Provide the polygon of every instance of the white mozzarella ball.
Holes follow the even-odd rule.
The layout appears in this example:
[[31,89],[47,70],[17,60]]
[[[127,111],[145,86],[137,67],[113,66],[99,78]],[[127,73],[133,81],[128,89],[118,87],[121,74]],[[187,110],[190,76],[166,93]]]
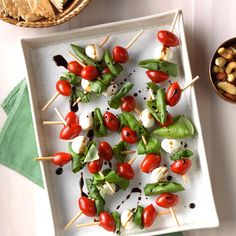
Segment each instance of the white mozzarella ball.
[[155,124],[155,120],[151,113],[150,113],[148,109],[144,109],[141,113],[140,115],[140,119],[142,123],[145,128],[150,128]]
[[161,145],[162,149],[166,151],[168,153],[173,153],[177,151],[181,145],[180,141],[179,141],[175,139],[171,139],[165,138],[167,139],[163,139],[161,143]]
[[161,59],[169,61],[173,58],[173,53],[172,49],[171,49],[167,47],[164,48],[164,51],[163,49],[163,45],[159,45],[159,47],[158,45],[154,51],[154,58],[159,59]]
[[73,152],[79,154],[83,153],[85,150],[86,146],[88,143],[88,138],[84,136],[79,136],[77,137],[72,140],[72,144],[71,147]]
[[79,122],[82,129],[83,130],[88,130],[92,128],[93,126],[93,120],[92,113],[90,112],[84,112],[83,114],[82,112],[79,118],[79,121],[81,122]]
[[168,174],[168,168],[166,167],[157,167],[159,168],[155,168],[151,173],[149,177],[150,177],[150,183],[157,183],[162,180],[165,180]]
[[118,90],[118,85],[116,83],[112,83],[107,87],[106,92],[105,90],[102,94],[107,97],[107,96],[111,96],[115,94],[116,94],[116,93]]
[[103,58],[104,52],[103,50],[99,45],[95,44],[90,44],[92,45],[88,45],[85,49],[85,52],[87,56],[95,61],[100,62]]
[[90,85],[91,87],[91,81],[87,80],[82,78],[81,81],[81,86],[85,91],[90,92],[91,90]]
[[[101,189],[100,192],[101,194],[105,196],[105,195],[109,195],[110,196],[114,195],[114,194],[111,190],[107,184],[104,184]],[[116,184],[112,183],[110,183],[111,186],[114,191],[116,190]]]
[[121,224],[125,229],[130,230],[136,228],[136,225],[132,222],[133,216],[133,212],[131,210],[127,209],[123,211],[121,215]]

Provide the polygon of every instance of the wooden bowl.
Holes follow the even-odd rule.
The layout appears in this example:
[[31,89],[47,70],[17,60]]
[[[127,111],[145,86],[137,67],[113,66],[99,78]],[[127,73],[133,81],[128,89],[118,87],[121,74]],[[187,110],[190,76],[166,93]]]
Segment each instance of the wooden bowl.
[[[232,38],[231,38],[224,42],[217,48],[212,57],[210,61],[209,68],[209,75],[211,83],[217,95],[224,100],[228,102],[236,104],[236,95],[234,100],[229,98],[225,96],[226,93],[218,88],[217,87],[215,81],[214,74],[212,73],[212,69],[215,64],[215,59],[220,56],[219,55],[218,52],[217,52],[219,48],[224,47],[226,48],[233,45],[236,45],[236,37]],[[235,62],[236,61],[236,57],[234,57]]]

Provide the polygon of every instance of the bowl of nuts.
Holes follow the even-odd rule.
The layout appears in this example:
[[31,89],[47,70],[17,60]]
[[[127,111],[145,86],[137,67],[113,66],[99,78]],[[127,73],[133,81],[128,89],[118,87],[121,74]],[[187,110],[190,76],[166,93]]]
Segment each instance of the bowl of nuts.
[[214,54],[211,60],[209,69],[210,79],[213,86],[217,94],[222,98],[227,101],[232,103],[236,103],[236,38],[231,38],[220,45]]

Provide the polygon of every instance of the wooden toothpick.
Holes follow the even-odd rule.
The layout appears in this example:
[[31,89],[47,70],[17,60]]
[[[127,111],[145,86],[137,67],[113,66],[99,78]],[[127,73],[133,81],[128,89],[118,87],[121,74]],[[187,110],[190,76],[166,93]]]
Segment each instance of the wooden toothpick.
[[110,37],[110,35],[108,34],[99,45],[102,49],[103,47],[109,39]]
[[128,164],[132,165],[131,164],[137,159],[137,157],[133,157],[133,158],[129,160]]
[[78,228],[82,227],[91,226],[99,225],[101,223],[99,222],[89,222],[91,223],[77,224],[76,227]]
[[124,150],[126,151],[122,151],[119,153],[124,154],[132,154],[137,152],[134,150]]
[[87,66],[76,56],[76,55],[69,51],[70,52],[67,52],[70,56],[76,60],[83,68]]
[[54,159],[54,157],[52,156],[48,156],[50,157],[38,157],[33,160],[42,161],[50,161]]
[[63,122],[66,127],[67,125],[67,123],[64,118],[60,112],[56,107],[55,110],[57,114],[61,120]]
[[175,15],[170,29],[170,32],[173,32],[178,18],[179,16],[180,10],[178,10]]
[[197,76],[191,81],[191,82],[184,86],[186,87],[182,88],[182,93],[184,91],[193,84],[201,77]]
[[125,48],[126,48],[127,51],[136,41],[139,37],[143,34],[144,30],[140,30],[142,31],[138,31],[140,32],[129,42]]
[[[109,182],[105,181],[106,184],[112,192],[113,193],[115,193],[114,189],[112,187]],[[100,171],[99,170],[99,175],[104,178],[104,176],[102,172]]]
[[60,94],[59,92],[56,92],[54,96],[48,101],[42,109],[42,111],[45,111],[54,101]]
[[82,211],[79,211],[68,223],[64,228],[66,231],[80,216],[84,213]]
[[43,121],[43,124],[46,125],[64,125],[64,122],[60,121]]
[[180,226],[178,219],[175,212],[172,208],[171,206],[169,209],[173,217],[176,222],[177,226]]

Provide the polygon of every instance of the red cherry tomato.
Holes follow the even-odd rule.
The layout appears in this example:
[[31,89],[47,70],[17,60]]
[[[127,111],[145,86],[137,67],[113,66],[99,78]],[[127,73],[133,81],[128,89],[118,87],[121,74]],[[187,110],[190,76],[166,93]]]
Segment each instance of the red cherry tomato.
[[130,180],[134,178],[134,171],[132,167],[129,163],[117,163],[117,173],[118,175],[127,179]]
[[128,127],[123,127],[121,131],[122,140],[130,144],[135,144],[137,141],[138,140],[137,133],[130,128]]
[[161,195],[157,197],[156,201],[155,201],[158,206],[165,208],[169,208],[174,206],[179,202],[179,198],[178,195],[169,193],[162,193]]
[[172,172],[177,173],[175,174],[183,175],[190,169],[191,165],[191,160],[187,159],[182,159],[174,161],[171,165],[171,168]]
[[111,73],[110,69],[107,67],[103,69],[102,74]]
[[86,197],[83,196],[79,198],[78,203],[79,206],[81,211],[82,211],[84,215],[91,217],[96,216],[96,209],[94,201]]
[[169,31],[165,30],[161,30],[157,33],[157,37],[162,44],[167,47],[174,47],[178,45],[179,45],[179,40],[176,35]]
[[72,92],[72,90],[69,82],[65,80],[59,80],[58,82],[57,80],[56,87],[57,90],[61,95],[66,96],[70,96]]
[[113,153],[112,146],[111,148],[110,144],[104,141],[100,143],[98,148],[99,156],[101,156],[104,160],[109,161],[112,159]]
[[145,157],[140,165],[140,167],[142,171],[143,172],[148,173],[152,172],[155,168],[159,167],[161,162],[161,156],[160,156],[156,154],[147,154],[146,157]]
[[147,70],[146,73],[149,78],[154,82],[156,83],[160,83],[165,81],[168,80],[169,76],[167,73],[161,71],[155,70]]
[[64,126],[60,132],[60,139],[67,140],[68,140],[72,139],[76,137],[80,134],[81,130],[82,130],[80,125],[76,124],[71,124],[67,126]]
[[90,173],[93,174],[97,173],[101,170],[103,163],[103,158],[100,157],[98,160],[92,161],[87,163],[87,167]]
[[182,91],[178,83],[179,82],[175,82],[171,84],[168,89],[166,93],[166,102],[168,105],[172,107],[176,105],[179,101],[181,97]]
[[104,123],[105,126],[110,130],[114,131],[118,131],[120,126],[120,122],[118,118],[113,114],[109,112],[105,112],[103,117]]
[[72,73],[78,76],[80,76],[81,72],[83,68],[77,61],[70,61],[68,64],[67,69]]
[[79,124],[79,119],[75,113],[71,111],[72,112],[68,112],[65,118],[65,120],[68,125],[75,124]]
[[106,212],[101,212],[99,216],[99,220],[100,224],[105,230],[109,231],[114,232],[116,228],[116,225],[114,219],[111,214],[110,214]]
[[92,65],[90,65],[85,67],[84,67],[81,72],[81,77],[84,79],[92,81],[96,79],[97,78],[99,73],[96,67]]
[[150,227],[154,222],[156,218],[157,214],[157,213],[153,205],[152,204],[148,205],[148,206],[144,208],[142,215],[142,221],[145,228]]
[[167,127],[172,124],[174,123],[174,121],[173,116],[169,113],[167,113],[166,122],[164,123],[163,124],[158,121],[157,120],[157,124],[161,127]]
[[129,112],[134,111],[134,110],[136,106],[135,98],[134,97],[130,95],[130,96],[123,97],[121,100],[122,102],[121,107],[120,107],[122,111]]
[[66,164],[71,161],[72,157],[69,153],[62,152],[58,152],[60,153],[56,153],[53,157],[53,161],[52,159],[53,164],[60,166],[62,166]]
[[113,60],[117,63],[125,63],[129,60],[129,56],[128,51],[124,48],[119,46],[115,46],[113,49]]

